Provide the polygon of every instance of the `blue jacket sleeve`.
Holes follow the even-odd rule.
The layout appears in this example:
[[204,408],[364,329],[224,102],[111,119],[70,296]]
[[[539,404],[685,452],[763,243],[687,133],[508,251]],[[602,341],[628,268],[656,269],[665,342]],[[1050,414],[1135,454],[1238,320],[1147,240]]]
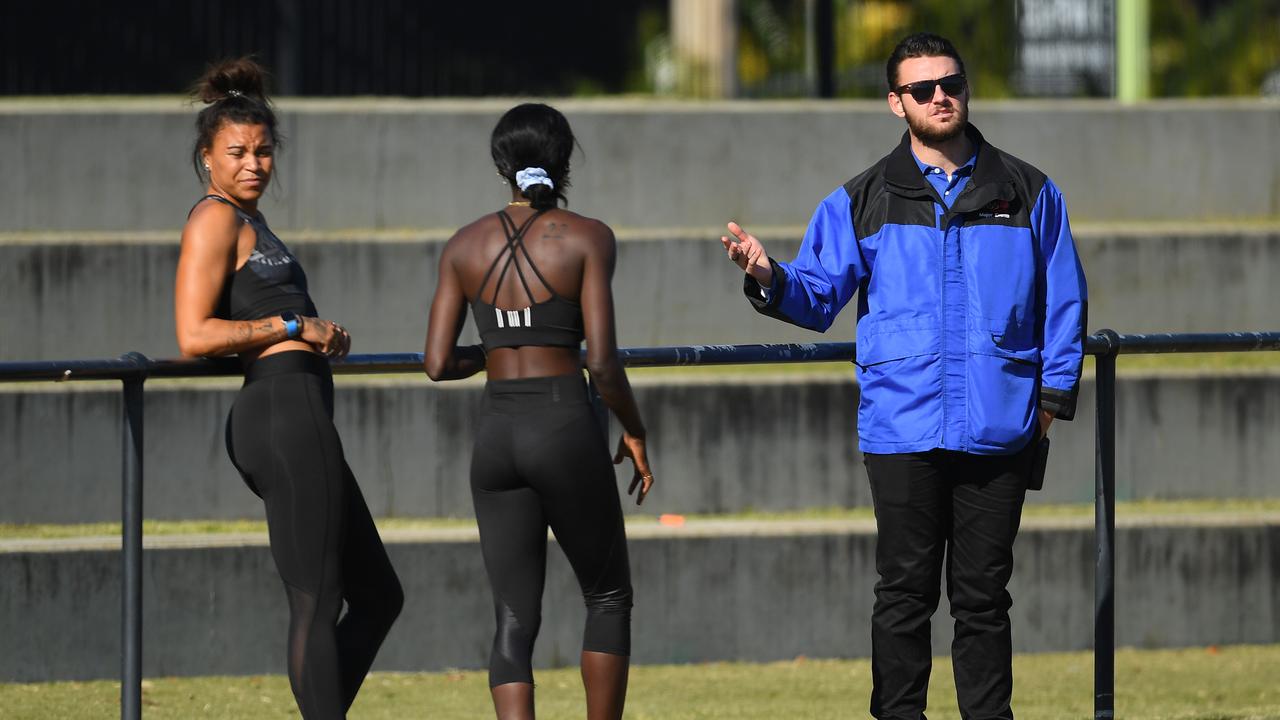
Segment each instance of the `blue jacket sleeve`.
[[852,221],[850,197],[841,186],[823,200],[813,214],[796,258],[790,263],[770,259],[774,272],[773,287],[764,294],[757,283],[747,274],[743,291],[759,312],[819,332],[826,331],[869,273],[856,238]]
[[1072,420],[1074,416],[1083,360],[1083,347],[1087,318],[1087,288],[1084,273],[1075,248],[1061,191],[1047,178],[1030,217],[1042,264],[1040,270],[1043,328],[1040,350],[1042,355],[1040,407],[1062,420]]

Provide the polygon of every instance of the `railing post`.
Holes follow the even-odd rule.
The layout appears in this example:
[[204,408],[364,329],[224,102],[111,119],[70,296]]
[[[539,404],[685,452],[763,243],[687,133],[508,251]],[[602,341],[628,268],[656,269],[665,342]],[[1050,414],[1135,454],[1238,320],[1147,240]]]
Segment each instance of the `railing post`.
[[1114,717],[1115,573],[1115,525],[1116,361],[1119,350],[1120,337],[1114,330],[1102,330],[1098,334],[1105,337],[1108,344],[1107,352],[1098,354],[1096,360],[1095,508],[1097,554],[1095,572],[1095,643],[1094,652],[1095,674],[1095,720],[1109,720]]
[[122,532],[122,621],[121,720],[141,720],[142,640],[142,557],[144,400],[143,391],[148,359],[139,353],[129,353],[122,358],[140,366],[137,373],[123,379],[122,465],[123,473]]

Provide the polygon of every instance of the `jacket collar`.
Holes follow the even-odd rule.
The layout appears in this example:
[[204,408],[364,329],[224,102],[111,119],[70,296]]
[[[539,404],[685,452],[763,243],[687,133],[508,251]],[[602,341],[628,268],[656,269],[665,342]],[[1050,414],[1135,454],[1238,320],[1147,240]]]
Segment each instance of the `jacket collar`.
[[[1005,166],[997,156],[997,151],[971,123],[964,128],[977,153],[977,160],[968,186],[952,208],[952,212],[961,212],[983,206],[995,199],[1012,200],[1015,195],[1013,179]],[[888,156],[884,176],[890,190],[902,196],[917,198],[921,197],[936,198],[936,194],[922,174],[912,155],[909,133],[904,133],[901,142]]]

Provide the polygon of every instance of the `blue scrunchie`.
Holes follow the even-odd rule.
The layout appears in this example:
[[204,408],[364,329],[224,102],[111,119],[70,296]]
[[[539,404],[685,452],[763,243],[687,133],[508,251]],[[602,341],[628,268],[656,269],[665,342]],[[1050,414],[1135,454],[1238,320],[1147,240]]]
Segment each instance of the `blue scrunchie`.
[[533,185],[541,184],[554,189],[554,184],[544,169],[536,167],[531,167],[517,171],[515,178],[518,187],[523,192]]

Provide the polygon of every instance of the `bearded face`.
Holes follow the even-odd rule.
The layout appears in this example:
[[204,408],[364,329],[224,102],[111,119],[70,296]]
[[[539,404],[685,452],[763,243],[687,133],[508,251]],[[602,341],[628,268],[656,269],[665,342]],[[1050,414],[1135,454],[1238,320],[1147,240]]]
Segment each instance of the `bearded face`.
[[936,144],[950,140],[963,132],[968,122],[967,102],[945,98],[944,102],[950,102],[953,106],[953,116],[946,116],[936,113],[932,114],[925,112],[906,112],[906,118],[910,132],[918,138],[928,144]]
[[[969,91],[967,83],[962,83],[962,88],[956,92],[953,79],[958,76],[962,78],[960,67],[952,57],[919,57],[905,59],[898,67],[898,85],[889,95],[890,106],[894,113],[905,119],[912,135],[927,144],[936,144],[950,140],[961,134],[967,125]],[[948,94],[943,85],[950,85],[955,94]],[[953,80],[950,84],[935,82],[944,79]],[[916,96],[931,90],[922,100]]]

